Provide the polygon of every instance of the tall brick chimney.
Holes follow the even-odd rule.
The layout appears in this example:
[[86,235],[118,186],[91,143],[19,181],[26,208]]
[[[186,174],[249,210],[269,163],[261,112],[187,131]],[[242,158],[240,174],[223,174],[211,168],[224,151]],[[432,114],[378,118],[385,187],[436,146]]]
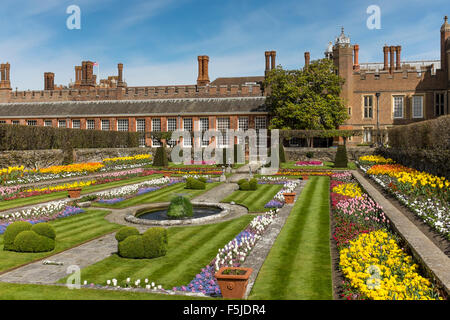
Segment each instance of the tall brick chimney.
[[45,72],[44,75],[44,90],[54,90],[54,73],[50,72]]
[[93,64],[95,64],[91,61],[84,61],[82,62],[81,83],[81,87],[90,89],[90,88],[95,86],[95,79],[93,75]]
[[209,57],[207,56],[198,56],[198,74],[197,85],[200,86],[204,86],[210,83],[208,66],[209,62]]
[[79,88],[81,84],[82,74],[82,66],[75,66],[75,87]]
[[271,52],[269,51],[265,51],[265,74],[267,74],[270,70],[270,62]]
[[117,86],[120,87],[122,87],[124,85],[123,80],[123,65],[122,63],[118,63],[118,82]]
[[394,58],[395,52],[395,48],[394,46],[390,46],[389,48],[390,52],[390,67],[389,69],[390,73],[393,73],[395,67],[394,63],[395,65]]
[[0,65],[0,88],[7,89],[11,89],[10,78],[10,65],[7,61],[7,63],[3,64]]
[[396,49],[396,70],[400,70],[401,68],[401,51],[402,47],[401,46],[397,46]]
[[359,46],[360,45],[356,44],[354,46],[354,61],[353,70],[358,71],[360,70],[359,59]]
[[383,48],[384,56],[384,68],[383,70],[387,71],[389,67],[388,62],[389,47],[386,44]]
[[276,51],[271,51],[271,70],[275,69],[276,65]]
[[305,61],[305,68],[307,68],[309,66],[310,62],[310,52],[306,52],[304,53]]

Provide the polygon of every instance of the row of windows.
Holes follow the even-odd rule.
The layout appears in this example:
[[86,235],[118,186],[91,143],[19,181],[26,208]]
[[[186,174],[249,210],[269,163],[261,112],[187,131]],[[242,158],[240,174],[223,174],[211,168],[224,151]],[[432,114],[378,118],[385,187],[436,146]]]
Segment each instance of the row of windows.
[[[414,95],[412,98],[412,118],[424,118],[424,95]],[[404,118],[405,95],[398,95],[393,97],[393,119],[399,119]],[[370,95],[371,96],[363,96],[363,117],[366,119],[372,119],[374,116],[374,96]],[[436,93],[435,98],[434,107],[435,115],[438,116],[445,114],[445,93]],[[351,108],[349,108],[349,114],[351,114]]]

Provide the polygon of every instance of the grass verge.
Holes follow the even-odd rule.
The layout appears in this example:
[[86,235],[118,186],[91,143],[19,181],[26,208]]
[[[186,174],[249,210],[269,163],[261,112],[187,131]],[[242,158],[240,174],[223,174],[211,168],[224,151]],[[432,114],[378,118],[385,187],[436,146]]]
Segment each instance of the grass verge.
[[222,202],[229,203],[233,201],[237,204],[242,205],[248,208],[249,212],[264,212],[270,210],[265,208],[264,209],[265,204],[271,200],[282,188],[284,186],[279,185],[262,184],[258,186],[257,190],[251,191],[244,191],[238,190],[233,193],[224,199]]
[[333,300],[332,281],[332,274],[330,250],[329,193],[329,177],[311,177],[292,210],[283,228],[262,267],[250,294],[249,299],[274,300]]

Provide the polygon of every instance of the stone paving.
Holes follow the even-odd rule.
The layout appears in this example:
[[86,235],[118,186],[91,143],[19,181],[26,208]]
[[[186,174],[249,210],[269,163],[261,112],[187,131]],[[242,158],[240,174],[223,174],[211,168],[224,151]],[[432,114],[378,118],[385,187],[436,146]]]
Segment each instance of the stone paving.
[[351,171],[355,177],[367,192],[378,204],[382,206],[383,210],[393,225],[393,226],[408,244],[417,261],[421,263],[424,268],[442,284],[448,296],[450,293],[450,259],[429,239],[399,210],[374,187],[357,171]]

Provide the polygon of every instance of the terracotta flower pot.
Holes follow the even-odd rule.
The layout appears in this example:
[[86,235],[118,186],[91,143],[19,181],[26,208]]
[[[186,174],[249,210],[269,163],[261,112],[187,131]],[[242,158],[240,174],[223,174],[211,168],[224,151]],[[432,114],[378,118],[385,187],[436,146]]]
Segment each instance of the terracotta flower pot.
[[81,195],[81,190],[83,189],[79,188],[71,188],[73,189],[68,189],[69,197],[72,198],[79,198]]
[[303,177],[302,175],[302,180],[308,180],[308,176],[304,175]]
[[285,203],[288,204],[293,204],[295,200],[295,197],[296,193],[283,193],[283,195],[285,199]]
[[[223,298],[236,299],[240,299],[244,298],[250,275],[252,274],[253,270],[252,268],[228,267],[221,267],[217,273],[216,271],[215,277],[219,285]],[[232,274],[224,274],[222,273],[227,270],[239,270],[246,273],[240,275]]]
[[165,174],[164,175],[165,178],[170,178],[172,174],[171,173],[167,173]]

